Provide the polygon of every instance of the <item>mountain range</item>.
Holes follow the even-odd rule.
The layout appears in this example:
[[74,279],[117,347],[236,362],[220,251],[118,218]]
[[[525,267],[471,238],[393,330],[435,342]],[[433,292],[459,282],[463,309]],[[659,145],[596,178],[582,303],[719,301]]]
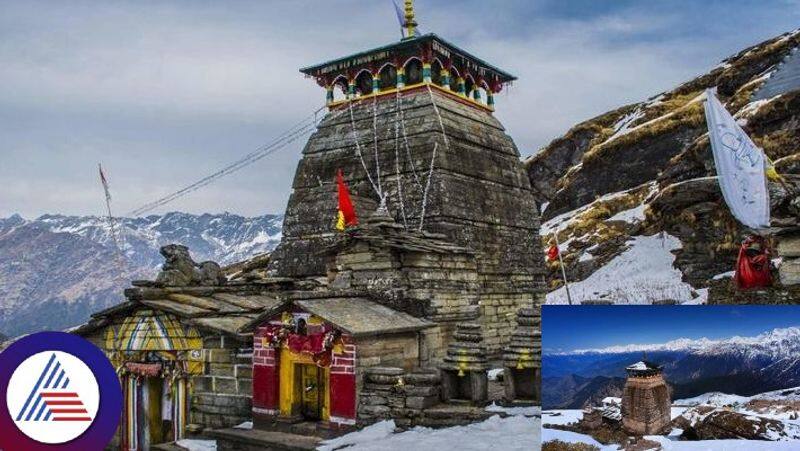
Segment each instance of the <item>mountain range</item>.
[[769,390],[776,390],[800,385],[800,328],[792,327],[772,330],[752,337],[733,337],[719,340],[699,339],[681,339],[659,344],[631,345],[543,354],[543,408],[580,408],[585,404],[615,393],[624,385],[625,367],[645,358],[664,367],[664,375],[673,390],[673,398],[690,398],[706,392],[719,391],[745,396]]
[[165,244],[176,243],[188,246],[196,262],[212,260],[224,265],[243,260],[255,255],[271,251],[281,239],[282,215],[266,215],[249,218],[227,213],[197,215],[175,212],[165,214],[134,218],[119,218],[115,219],[116,241],[106,218],[94,216],[46,215],[30,220],[17,215],[0,219],[0,333],[12,337],[40,330],[58,330],[81,324],[92,312],[114,305],[122,300],[122,291],[133,279],[154,278],[163,261],[158,249]]

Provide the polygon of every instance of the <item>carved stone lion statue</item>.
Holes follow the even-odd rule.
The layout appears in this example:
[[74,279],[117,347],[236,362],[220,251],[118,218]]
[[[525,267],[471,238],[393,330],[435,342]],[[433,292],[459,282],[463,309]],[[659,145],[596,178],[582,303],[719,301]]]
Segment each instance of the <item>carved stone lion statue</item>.
[[160,273],[156,278],[156,282],[164,286],[172,286],[176,287],[187,286],[216,286],[223,285],[226,281],[218,264],[212,261],[208,261],[198,264],[192,258],[187,247],[182,245],[174,244],[170,244],[160,248],[160,252],[165,258],[165,262]]

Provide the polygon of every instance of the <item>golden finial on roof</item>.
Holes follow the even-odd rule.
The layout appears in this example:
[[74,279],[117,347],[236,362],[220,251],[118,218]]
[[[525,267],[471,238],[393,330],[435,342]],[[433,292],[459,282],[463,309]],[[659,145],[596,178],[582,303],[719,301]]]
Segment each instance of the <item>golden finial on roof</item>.
[[405,21],[403,25],[406,30],[406,39],[415,37],[416,33],[417,22],[415,20],[415,14],[414,9],[413,0],[405,0]]

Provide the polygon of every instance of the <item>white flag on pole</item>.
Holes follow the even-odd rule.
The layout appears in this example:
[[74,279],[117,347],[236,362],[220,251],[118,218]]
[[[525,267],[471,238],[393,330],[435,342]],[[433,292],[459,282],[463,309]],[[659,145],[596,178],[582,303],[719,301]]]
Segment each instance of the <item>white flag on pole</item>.
[[766,160],[762,151],[751,140],[717,98],[714,91],[707,89],[706,94],[705,112],[711,144],[720,187],[724,198],[733,215],[743,224],[753,229],[769,228],[770,211],[766,177]]

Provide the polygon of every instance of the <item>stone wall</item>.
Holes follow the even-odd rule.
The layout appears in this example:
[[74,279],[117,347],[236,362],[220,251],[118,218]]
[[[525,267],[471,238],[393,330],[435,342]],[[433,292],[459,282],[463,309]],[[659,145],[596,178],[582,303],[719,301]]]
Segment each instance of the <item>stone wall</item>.
[[778,237],[778,244],[777,248],[778,254],[782,259],[779,271],[779,277],[782,285],[788,287],[795,287],[800,286],[800,230],[793,233],[786,233]]
[[217,335],[206,335],[203,339],[203,347],[204,375],[191,378],[192,387],[189,423],[199,424],[207,428],[217,428],[230,427],[249,420],[251,416],[252,376],[252,355],[251,344],[229,336]]
[[[423,350],[416,355],[422,364],[433,364],[442,358],[457,322],[477,319],[479,312],[478,304],[480,288],[474,255],[464,252],[427,252],[391,248],[381,239],[368,241],[358,241],[336,254],[334,266],[335,275],[333,286],[339,289],[355,289],[368,293],[369,297],[391,308],[435,322],[440,326],[423,332]],[[371,228],[363,233],[382,233],[380,228]],[[425,238],[418,236],[412,238],[425,245]],[[393,237],[385,236],[387,243]],[[402,238],[411,241],[412,237]]]

